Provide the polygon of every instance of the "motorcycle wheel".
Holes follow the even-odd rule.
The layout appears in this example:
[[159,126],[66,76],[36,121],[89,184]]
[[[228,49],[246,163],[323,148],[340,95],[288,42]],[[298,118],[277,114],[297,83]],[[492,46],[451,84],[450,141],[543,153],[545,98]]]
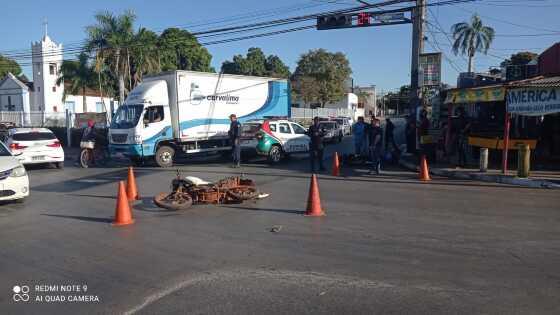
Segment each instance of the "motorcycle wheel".
[[156,195],[153,200],[156,205],[161,208],[174,211],[185,210],[192,206],[192,198],[188,194],[184,193],[161,193]]

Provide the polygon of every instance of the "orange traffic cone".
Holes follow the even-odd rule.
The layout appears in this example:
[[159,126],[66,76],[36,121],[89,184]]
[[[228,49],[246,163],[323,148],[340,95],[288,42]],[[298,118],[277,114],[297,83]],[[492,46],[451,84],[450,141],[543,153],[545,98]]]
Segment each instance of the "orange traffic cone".
[[430,181],[431,179],[429,173],[428,164],[425,155],[421,155],[419,179],[423,181]]
[[140,197],[138,192],[134,174],[133,169],[134,168],[130,167],[128,169],[128,174],[126,190],[127,196],[129,202],[132,202],[136,200],[140,200]]
[[131,210],[128,202],[124,182],[120,180],[118,191],[117,202],[115,212],[115,217],[112,225],[117,226],[121,226],[130,224],[134,223],[132,216]]
[[339,176],[339,173],[340,167],[338,154],[336,151],[333,157],[332,172],[332,176]]
[[319,190],[316,176],[317,175],[313,174],[311,180],[307,204],[307,208],[305,216],[324,216],[325,214],[322,209],[321,204]]

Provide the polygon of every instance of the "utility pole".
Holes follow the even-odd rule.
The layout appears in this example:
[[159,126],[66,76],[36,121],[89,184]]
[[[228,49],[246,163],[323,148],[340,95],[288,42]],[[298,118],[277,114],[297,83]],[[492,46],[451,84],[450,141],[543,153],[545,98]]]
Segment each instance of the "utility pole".
[[422,97],[421,88],[419,85],[419,79],[420,55],[423,51],[424,45],[424,22],[425,16],[426,0],[416,0],[416,7],[412,11],[412,21],[413,25],[412,42],[412,51],[411,74],[410,104],[413,106],[413,110],[415,110],[417,106],[421,104]]

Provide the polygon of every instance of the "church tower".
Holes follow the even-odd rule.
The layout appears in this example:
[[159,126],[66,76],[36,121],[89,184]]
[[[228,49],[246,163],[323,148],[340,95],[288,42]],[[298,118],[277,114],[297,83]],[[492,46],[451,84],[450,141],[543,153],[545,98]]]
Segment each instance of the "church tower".
[[33,73],[34,91],[33,95],[34,97],[32,111],[59,112],[64,112],[64,107],[62,100],[64,88],[63,84],[57,86],[56,81],[58,77],[63,58],[63,49],[62,44],[57,44],[48,37],[47,30],[47,26],[45,22],[45,33],[41,41],[32,43],[32,61]]

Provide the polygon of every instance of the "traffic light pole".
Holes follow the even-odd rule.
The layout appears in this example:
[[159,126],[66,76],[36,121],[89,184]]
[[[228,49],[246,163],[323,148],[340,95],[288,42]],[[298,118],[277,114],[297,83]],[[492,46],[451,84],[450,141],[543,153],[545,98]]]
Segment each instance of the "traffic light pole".
[[410,94],[411,106],[414,106],[413,110],[415,110],[417,106],[423,104],[421,103],[422,97],[421,88],[419,85],[419,69],[420,55],[423,51],[424,43],[424,22],[425,16],[426,0],[416,0],[416,6],[412,11],[413,32],[412,35],[412,51],[411,74],[411,85]]

